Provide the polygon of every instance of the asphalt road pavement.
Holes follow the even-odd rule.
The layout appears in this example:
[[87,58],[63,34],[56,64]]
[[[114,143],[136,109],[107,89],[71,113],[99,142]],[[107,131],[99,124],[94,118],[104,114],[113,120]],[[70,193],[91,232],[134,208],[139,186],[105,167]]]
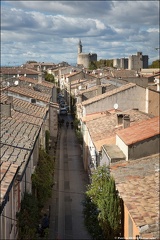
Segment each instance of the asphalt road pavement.
[[53,192],[51,201],[50,212],[50,218],[49,239],[60,239],[58,240],[67,239],[72,239],[76,240],[79,239],[83,239],[87,240],[91,238],[86,229],[84,224],[83,213],[82,214],[83,208],[82,202],[84,199],[84,194],[88,181],[87,173],[85,172],[83,167],[82,150],[76,138],[75,131],[71,128],[71,124],[67,129],[65,122],[67,121],[71,122],[72,120],[71,115],[63,116],[65,121],[59,132],[56,155],[55,172],[54,180],[55,184],[53,188]]

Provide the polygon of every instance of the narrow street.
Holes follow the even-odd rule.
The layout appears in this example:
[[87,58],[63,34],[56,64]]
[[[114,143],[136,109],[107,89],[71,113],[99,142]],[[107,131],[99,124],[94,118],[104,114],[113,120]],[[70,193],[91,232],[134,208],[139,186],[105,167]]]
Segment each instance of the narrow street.
[[[74,129],[73,130],[69,124],[68,130],[65,123],[60,130],[57,147],[55,170],[55,177],[54,175],[55,184],[53,188],[50,210],[50,218],[49,239],[86,239],[84,240],[91,239],[84,225],[83,215],[82,211],[83,211],[82,201],[84,200],[84,193],[86,189],[86,185],[88,184],[88,178],[86,173],[83,168],[82,151],[77,141]],[[71,122],[71,116],[68,116],[63,117],[65,121]]]

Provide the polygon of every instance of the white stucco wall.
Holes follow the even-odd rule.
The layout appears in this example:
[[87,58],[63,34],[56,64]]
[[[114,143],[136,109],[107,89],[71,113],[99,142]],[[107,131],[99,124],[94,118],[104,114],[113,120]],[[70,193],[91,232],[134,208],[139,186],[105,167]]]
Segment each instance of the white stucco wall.
[[116,136],[116,144],[121,150],[124,154],[126,158],[126,161],[128,161],[128,147],[117,134]]
[[51,103],[50,102],[49,111],[49,128],[50,136],[54,138],[56,138],[58,133],[58,118],[57,111],[59,110],[59,106],[55,105]]
[[16,222],[14,221],[15,213],[15,209],[13,207],[13,187],[12,187],[10,192],[9,195],[8,201],[7,201],[5,206],[1,215],[0,222],[1,227],[0,230],[0,239],[15,239],[14,233],[15,231]]
[[88,131],[85,124],[81,123],[82,127],[81,126],[81,130],[83,134],[83,162],[85,171],[87,171],[88,165]]
[[88,170],[91,166],[90,167],[91,160],[94,166],[95,169],[96,167],[96,155],[95,150],[96,150],[91,137],[85,124],[82,125],[83,141],[84,141],[83,148],[83,156],[84,168],[87,172]]
[[107,97],[98,101],[96,101],[90,104],[86,105],[83,106],[83,116],[84,116],[91,113],[103,111],[111,109],[113,109],[115,103],[118,103],[119,109],[123,111],[124,110],[135,108],[137,108],[141,111],[146,112],[146,89],[136,85],[126,90],[122,91],[118,93]]

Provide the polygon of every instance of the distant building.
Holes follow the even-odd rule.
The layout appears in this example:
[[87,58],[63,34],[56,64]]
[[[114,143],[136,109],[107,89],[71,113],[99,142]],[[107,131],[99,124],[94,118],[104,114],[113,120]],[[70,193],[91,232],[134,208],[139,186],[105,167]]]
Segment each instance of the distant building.
[[118,59],[113,59],[113,67],[115,67],[119,69],[128,69],[128,58],[120,58]]
[[80,39],[79,41],[78,46],[78,50],[77,65],[79,66],[83,66],[84,68],[88,68],[91,62],[93,61],[97,61],[97,54],[95,53],[82,53],[82,44]]
[[149,68],[148,67],[148,58],[149,60],[148,55],[144,55],[142,56],[143,62],[143,69]]
[[121,58],[120,61],[120,68],[123,69],[128,69],[128,58]]
[[113,67],[116,67],[118,69],[126,69],[139,71],[144,68],[144,69],[148,68],[148,55],[142,55],[142,52],[137,52],[137,55],[132,55],[128,57],[130,58],[121,58],[113,59]]
[[113,67],[120,68],[120,59],[113,59]]
[[128,69],[131,70],[135,70],[139,71],[143,68],[148,68],[148,57],[149,56],[145,55],[143,57],[142,52],[137,52],[137,55],[133,55],[129,56],[128,65]]

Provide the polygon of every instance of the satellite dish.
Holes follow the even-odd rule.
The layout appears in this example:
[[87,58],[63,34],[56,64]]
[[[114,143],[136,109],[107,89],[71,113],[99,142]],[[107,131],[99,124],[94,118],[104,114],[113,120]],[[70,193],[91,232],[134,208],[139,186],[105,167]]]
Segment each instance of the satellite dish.
[[118,109],[118,104],[116,102],[114,105],[114,109]]
[[17,79],[14,83],[16,86],[20,83],[18,81]]

